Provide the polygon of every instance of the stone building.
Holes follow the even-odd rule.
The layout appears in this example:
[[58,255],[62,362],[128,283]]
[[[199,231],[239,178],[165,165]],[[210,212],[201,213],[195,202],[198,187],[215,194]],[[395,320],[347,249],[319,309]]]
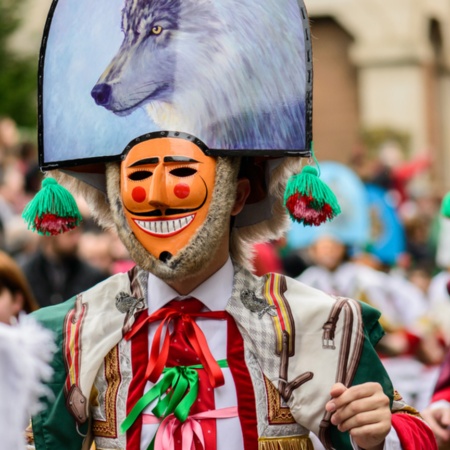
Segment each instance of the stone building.
[[426,153],[432,158],[433,187],[439,191],[450,188],[450,177],[444,177],[450,171],[450,2],[446,0],[305,0],[311,22],[315,76],[314,81],[314,137],[316,152],[321,158],[329,158],[347,162],[353,153],[376,143],[389,136],[397,136],[407,159]]

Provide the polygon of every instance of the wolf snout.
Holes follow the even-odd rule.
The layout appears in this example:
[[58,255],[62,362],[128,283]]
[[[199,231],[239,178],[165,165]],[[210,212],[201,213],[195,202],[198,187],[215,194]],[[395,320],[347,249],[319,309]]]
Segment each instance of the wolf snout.
[[103,106],[107,106],[110,102],[111,99],[112,89],[110,85],[106,83],[101,83],[95,85],[91,92],[91,95],[95,101],[97,105]]

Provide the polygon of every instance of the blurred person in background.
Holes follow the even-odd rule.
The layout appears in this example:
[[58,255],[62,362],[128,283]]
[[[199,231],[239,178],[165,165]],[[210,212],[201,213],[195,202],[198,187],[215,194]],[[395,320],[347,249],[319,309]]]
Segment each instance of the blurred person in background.
[[437,439],[440,450],[446,450],[450,449],[450,352],[448,352],[445,360],[442,365],[438,380],[435,387],[431,401],[427,408],[421,412],[421,414],[431,427]]
[[28,229],[27,226],[22,217],[16,216],[9,221],[5,227],[4,232],[4,245],[3,249],[21,266],[29,259],[31,255],[35,253],[39,244],[40,236]]
[[133,268],[136,264],[131,258],[129,253],[123,242],[120,239],[116,231],[114,230],[108,230],[107,232],[109,236],[110,248],[111,253],[113,261],[112,268],[112,273],[114,274],[127,272]]
[[7,450],[22,450],[26,448],[26,435],[24,431],[31,415],[39,411],[41,397],[47,395],[48,389],[43,386],[42,382],[51,380],[52,370],[49,363],[56,349],[52,333],[44,329],[31,318],[28,314],[38,309],[38,304],[34,297],[27,280],[16,261],[5,252],[0,251],[0,405],[0,448]]
[[[376,258],[367,253],[360,253],[351,258],[345,245],[337,239],[329,236],[323,236],[310,247],[311,257],[315,264],[304,271],[297,279],[306,284],[334,295],[360,299],[382,312],[380,321],[386,333],[377,348],[384,364],[398,389],[410,404],[424,407],[429,401],[431,391],[423,387],[424,376],[431,388],[437,375],[437,365],[442,361],[443,349],[439,343],[433,328],[429,326],[427,319],[428,309],[426,298],[418,288],[407,280],[378,270]],[[428,364],[436,368],[435,372],[428,370]]]
[[[434,328],[427,322],[429,305],[423,292],[402,276],[387,273],[405,247],[398,241],[403,235],[402,225],[392,206],[388,204],[387,192],[375,186],[364,184],[355,173],[343,165],[328,162],[321,164],[321,177],[335,192],[343,211],[338,217],[316,229],[298,230],[294,226],[287,238],[309,252],[310,266],[295,279],[333,295],[359,299],[381,311],[380,321],[386,333],[379,343],[377,349],[388,372],[397,388],[409,404],[423,407],[428,403],[437,373],[437,366],[441,362],[444,351],[437,339]],[[423,384],[426,379],[430,388],[424,389]],[[433,365],[435,372],[429,372],[428,365]]]
[[40,236],[38,248],[22,266],[25,275],[32,288],[38,302],[41,307],[60,303],[104,280],[109,275],[94,267],[81,259],[77,254],[82,231],[82,226],[66,233],[55,236]]
[[0,116],[0,166],[2,166],[4,161],[6,157],[13,153],[15,148],[19,142],[19,133],[15,121],[9,117]]
[[438,270],[431,280],[427,293],[432,317],[438,324],[445,340],[446,344],[450,346],[450,219],[445,217],[440,217],[439,224],[439,229],[437,241],[436,263]]
[[6,227],[8,221],[20,215],[29,198],[25,194],[25,178],[20,169],[18,159],[14,158],[8,158],[0,169],[0,217],[3,221],[3,222]]
[[99,230],[85,231],[81,235],[78,247],[78,256],[87,263],[108,275],[112,275],[113,265],[113,258],[111,253],[110,244],[111,241],[109,233]]
[[0,250],[0,323],[9,324],[16,321],[21,311],[30,313],[38,309],[38,304],[24,275],[19,266],[9,255]]

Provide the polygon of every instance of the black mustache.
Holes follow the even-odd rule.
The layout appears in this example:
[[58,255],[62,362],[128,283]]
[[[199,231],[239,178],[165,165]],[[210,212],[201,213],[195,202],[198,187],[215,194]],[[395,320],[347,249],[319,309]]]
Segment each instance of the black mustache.
[[197,211],[199,209],[204,205],[205,201],[200,206],[195,208],[189,209],[174,209],[172,208],[166,209],[164,213],[163,212],[163,211],[159,209],[146,212],[137,213],[132,211],[127,208],[126,208],[129,213],[135,216],[144,217],[158,217],[175,215],[186,214]]

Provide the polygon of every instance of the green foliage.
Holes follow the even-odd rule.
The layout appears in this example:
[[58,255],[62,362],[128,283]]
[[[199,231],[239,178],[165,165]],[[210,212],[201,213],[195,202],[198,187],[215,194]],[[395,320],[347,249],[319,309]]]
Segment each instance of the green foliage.
[[16,31],[20,24],[20,13],[23,0],[0,0],[0,112],[0,116],[8,116],[15,120],[19,127],[35,128],[37,121],[37,68],[38,60],[34,57],[21,57],[13,52],[8,47],[8,41],[14,31]]

